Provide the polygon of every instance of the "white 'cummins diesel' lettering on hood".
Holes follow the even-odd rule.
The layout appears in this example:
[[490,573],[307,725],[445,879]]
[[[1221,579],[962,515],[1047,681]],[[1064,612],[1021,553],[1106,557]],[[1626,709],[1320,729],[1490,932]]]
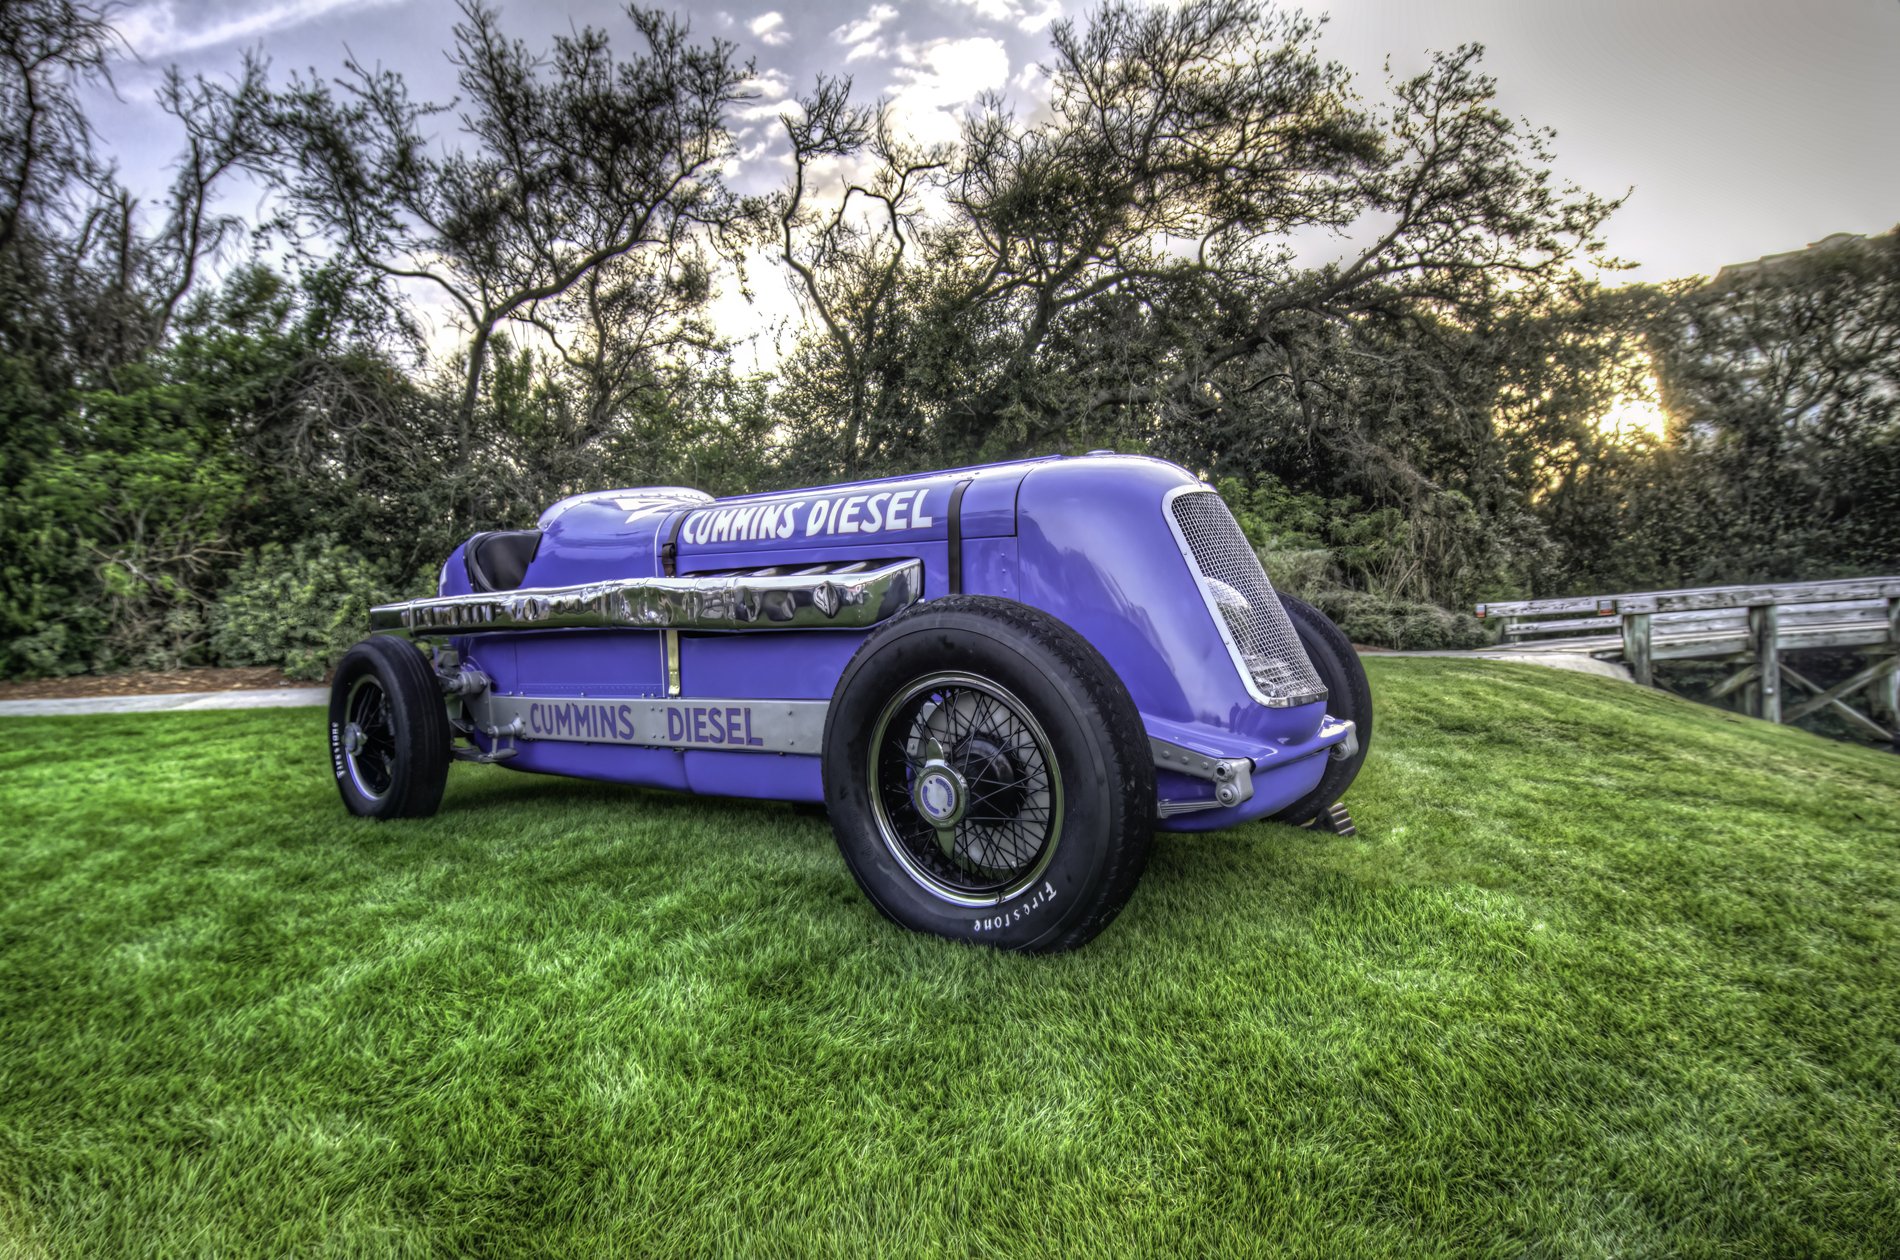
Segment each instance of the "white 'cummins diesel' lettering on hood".
[[787,539],[856,534],[880,534],[933,528],[941,524],[954,481],[940,481],[918,485],[866,486],[850,491],[805,498],[752,502],[731,506],[715,506],[693,512],[678,534],[682,545],[704,547],[772,539]]

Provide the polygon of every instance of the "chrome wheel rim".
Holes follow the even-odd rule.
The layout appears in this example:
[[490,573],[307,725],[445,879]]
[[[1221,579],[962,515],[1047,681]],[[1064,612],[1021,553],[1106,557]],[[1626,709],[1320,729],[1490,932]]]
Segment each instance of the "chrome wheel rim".
[[350,781],[359,794],[370,800],[381,800],[393,786],[396,761],[395,732],[393,709],[386,691],[374,674],[366,674],[352,685],[345,703],[344,757]]
[[938,673],[910,682],[884,707],[872,732],[868,768],[871,800],[882,842],[908,875],[934,897],[961,906],[995,906],[1030,888],[1049,866],[1060,838],[1063,810],[1062,782],[1053,746],[1028,707],[1006,689],[989,680],[961,673]]

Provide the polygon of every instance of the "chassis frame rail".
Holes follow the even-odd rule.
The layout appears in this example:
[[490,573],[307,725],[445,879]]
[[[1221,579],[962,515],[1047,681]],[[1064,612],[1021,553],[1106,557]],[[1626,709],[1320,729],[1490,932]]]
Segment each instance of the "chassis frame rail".
[[371,608],[370,631],[412,639],[545,629],[760,630],[870,627],[888,619],[923,596],[923,566],[920,560],[909,559],[855,572],[819,565],[819,570],[787,574],[775,569],[704,576],[636,578],[576,586],[431,597]]

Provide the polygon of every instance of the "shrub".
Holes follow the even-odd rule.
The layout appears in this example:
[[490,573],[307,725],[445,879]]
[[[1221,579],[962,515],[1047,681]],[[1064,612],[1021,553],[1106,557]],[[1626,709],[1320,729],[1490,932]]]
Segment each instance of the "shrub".
[[231,666],[277,666],[294,679],[320,680],[330,666],[365,634],[369,606],[397,598],[384,571],[326,534],[290,546],[288,550],[274,542],[248,554],[212,607],[212,649],[220,664]]
[[1461,650],[1487,646],[1490,640],[1483,623],[1471,614],[1455,612],[1438,606],[1334,587],[1317,591],[1307,599],[1333,620],[1353,643],[1404,651]]
[[1275,589],[1311,602],[1317,593],[1327,587],[1333,567],[1333,551],[1324,548],[1290,549],[1263,547],[1256,550],[1269,578]]

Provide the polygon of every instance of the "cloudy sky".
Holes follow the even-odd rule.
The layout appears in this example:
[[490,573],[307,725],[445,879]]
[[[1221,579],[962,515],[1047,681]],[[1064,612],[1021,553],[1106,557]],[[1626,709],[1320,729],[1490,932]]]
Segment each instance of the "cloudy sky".
[[[1633,191],[1608,228],[1612,251],[1638,263],[1636,280],[1711,273],[1724,264],[1800,247],[1833,232],[1877,233],[1900,221],[1900,0],[1334,0],[1303,7],[1329,16],[1321,51],[1354,71],[1362,96],[1382,92],[1387,61],[1398,76],[1423,68],[1427,51],[1481,41],[1507,113],[1558,129],[1559,176],[1607,196]],[[985,89],[1033,95],[1036,63],[1047,58],[1050,22],[1087,9],[1079,0],[825,0],[810,3],[770,0],[777,8],[683,6],[697,32],[728,38],[757,60],[762,101],[744,121],[748,146],[774,141],[779,99],[806,88],[818,72],[849,73],[863,98],[891,97],[922,136],[954,136],[956,113]],[[346,53],[402,71],[419,97],[448,100],[455,86],[443,53],[458,14],[451,0],[131,0],[120,27],[144,61],[119,72],[119,101],[100,101],[96,121],[131,183],[158,191],[175,137],[148,103],[159,68],[174,61],[189,72],[226,73],[246,47],[261,47],[279,76],[293,68],[334,72]],[[537,47],[571,26],[594,25],[635,46],[623,10],[604,0],[502,0],[505,26]],[[1329,245],[1314,241],[1305,254],[1318,262]]]

